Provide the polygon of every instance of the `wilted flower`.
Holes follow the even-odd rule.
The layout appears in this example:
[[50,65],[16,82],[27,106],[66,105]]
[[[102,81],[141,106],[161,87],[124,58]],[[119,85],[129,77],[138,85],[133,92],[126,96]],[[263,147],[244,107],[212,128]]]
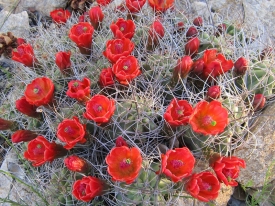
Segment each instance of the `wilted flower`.
[[103,21],[104,17],[104,15],[100,7],[98,6],[94,6],[96,7],[92,7],[89,11],[89,15],[91,23],[95,30],[97,30],[99,28],[99,24]]
[[113,23],[110,25],[110,29],[111,29],[113,33],[115,38],[120,39],[125,38],[132,39],[133,36],[135,32],[135,25],[133,21],[131,20],[125,20],[122,18],[120,18],[116,21],[118,22]]
[[90,98],[90,91],[91,93],[90,84],[91,84],[89,79],[85,77],[82,81],[76,80],[71,80],[68,84],[68,89],[66,93],[69,97],[73,98],[81,102],[87,102]]
[[217,26],[217,31],[215,35],[217,36],[215,37],[218,37],[225,32],[227,28],[226,24],[223,23]]
[[70,155],[72,156],[69,156],[64,159],[64,163],[66,167],[70,170],[75,172],[86,173],[89,171],[89,166],[87,162],[82,158],[79,157],[75,155]]
[[22,44],[18,46],[16,50],[15,48],[12,52],[12,60],[19,62],[23,64],[28,67],[33,67],[36,61],[36,59],[34,55],[34,52],[32,46],[29,44]]
[[50,12],[50,15],[54,22],[58,24],[64,24],[68,21],[66,20],[69,19],[71,15],[71,13],[67,10],[61,9],[57,9],[55,10]]
[[71,63],[70,58],[71,53],[70,51],[66,52],[59,51],[60,52],[56,53],[56,54],[55,58],[56,56],[55,62],[56,64],[59,68],[62,73],[69,71],[71,71],[67,69],[71,67]]
[[20,99],[16,100],[15,105],[16,109],[22,113],[30,117],[38,118],[41,117],[41,113],[36,112],[37,106],[31,104],[27,101],[25,96],[21,97]]
[[13,143],[27,142],[32,140],[36,138],[38,136],[35,132],[28,130],[17,130],[16,132],[12,134],[11,139]]

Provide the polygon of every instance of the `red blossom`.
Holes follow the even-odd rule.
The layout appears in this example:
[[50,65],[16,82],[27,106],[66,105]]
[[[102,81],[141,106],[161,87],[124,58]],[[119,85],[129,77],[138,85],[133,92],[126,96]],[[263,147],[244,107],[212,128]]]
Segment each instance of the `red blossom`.
[[101,87],[105,87],[114,85],[115,83],[114,79],[114,75],[112,71],[112,68],[104,68],[106,69],[102,69],[102,70],[99,77],[99,83]]
[[220,184],[217,178],[210,172],[206,171],[207,172],[202,172],[197,174],[193,174],[189,181],[185,184],[185,188],[187,191],[189,193],[195,198],[203,202],[208,202],[217,198],[219,193],[220,188]]
[[114,0],[96,0],[97,4],[100,6],[105,6],[112,2]]
[[59,145],[54,142],[50,142],[42,136],[39,136],[29,142],[27,146],[27,150],[24,153],[24,157],[28,160],[32,162],[32,165],[36,167],[46,163],[47,161],[51,162],[55,159],[63,156],[67,153],[66,149],[63,148],[62,145]]
[[222,106],[220,102],[216,100],[214,100],[209,103],[210,102],[203,101],[199,102],[194,109],[189,119],[189,122],[192,128],[195,132],[201,133],[204,135],[215,135],[219,134],[224,131],[225,127],[227,126],[229,122],[228,115],[228,111],[223,107]]
[[55,58],[56,56],[55,62],[56,64],[59,68],[62,73],[64,73],[66,69],[70,68],[71,67],[71,63],[70,58],[71,53],[70,51],[64,52],[60,51],[56,54]]
[[188,38],[192,38],[197,36],[198,34],[198,30],[193,26],[189,28],[186,34],[187,39]]
[[131,184],[137,177],[141,168],[142,164],[142,158],[139,149],[134,147],[135,148],[129,148],[125,146],[120,146],[122,147],[114,147],[110,152],[106,158],[106,162],[108,166],[107,170],[110,175],[111,175],[113,180],[116,181],[126,182],[127,184]]
[[196,17],[193,21],[193,23],[195,26],[199,26],[198,27],[203,25],[203,21],[202,17],[198,16],[200,17]]
[[221,94],[221,90],[219,86],[217,85],[209,87],[208,91],[207,92],[207,98],[210,100],[217,99],[219,98]]
[[37,107],[37,106],[31,104],[27,101],[25,96],[21,97],[20,99],[16,100],[15,105],[16,109],[22,113],[30,117],[32,117],[37,118],[41,116],[41,114],[36,111]]
[[131,20],[125,20],[122,18],[120,18],[116,21],[118,22],[113,23],[110,25],[110,29],[111,29],[113,33],[115,38],[120,39],[125,38],[132,39],[133,36],[135,32],[135,25],[133,21]]
[[234,73],[238,75],[244,75],[247,70],[249,66],[249,63],[247,59],[243,57],[240,57],[234,64]]
[[185,54],[188,55],[192,56],[193,58],[197,53],[200,45],[200,41],[198,37],[193,37],[195,38],[191,38],[186,44],[185,47]]
[[126,141],[124,140],[122,136],[120,136],[118,137],[117,138],[115,143],[117,148],[118,147],[127,146],[128,148],[128,145]]
[[187,76],[191,69],[193,64],[193,62],[190,56],[186,56],[182,57],[182,58],[178,60],[177,64],[173,71],[173,79],[178,81],[179,77],[184,78]]
[[193,110],[191,105],[185,100],[177,100],[175,97],[168,106],[165,113],[164,114],[164,118],[168,123],[170,126],[175,127],[188,124],[190,115],[191,115]]
[[158,19],[153,22],[153,23],[150,27],[148,38],[148,43],[150,46],[154,45],[158,45],[159,41],[159,39],[162,39],[164,37],[165,33],[164,27],[163,26],[159,19]]
[[79,180],[75,181],[72,187],[73,188],[72,193],[76,199],[86,202],[88,202],[95,198],[97,196],[104,194],[104,190],[106,187],[106,183],[101,180],[95,177],[90,176],[86,176]]
[[53,99],[54,89],[54,85],[51,79],[50,79],[46,77],[35,78],[30,84],[27,85],[24,95],[26,98],[27,102],[28,102],[33,105],[38,106],[45,105],[51,103]]
[[91,23],[95,30],[97,30],[99,28],[99,24],[103,21],[104,17],[104,15],[100,7],[98,6],[94,6],[96,7],[92,7],[89,11],[89,15]]
[[17,38],[17,46],[21,46],[19,45],[24,44],[26,43],[26,40],[22,38]]
[[82,158],[79,157],[75,155],[70,155],[72,156],[69,156],[64,159],[64,163],[66,167],[70,170],[75,172],[86,173],[89,171],[89,166],[87,162]]
[[7,120],[0,118],[0,130],[8,130],[13,129],[14,125],[14,122],[12,121]]
[[131,13],[136,13],[140,11],[146,2],[146,0],[126,0],[126,6]]
[[89,79],[85,77],[82,81],[78,80],[71,80],[68,84],[68,89],[66,93],[69,97],[73,98],[81,102],[85,102],[84,103],[88,101],[90,97],[90,91],[91,93],[90,84],[90,79]]
[[114,113],[116,107],[115,106],[115,102],[112,98],[111,100],[105,96],[103,95],[94,95],[86,104],[86,113],[83,114],[85,118],[91,120],[95,121],[98,125],[101,125],[103,123],[108,123]]
[[170,8],[172,8],[174,5],[174,0],[148,0],[148,2],[149,6],[150,6],[156,11],[164,12]]
[[134,48],[135,44],[128,39],[126,38],[122,39],[116,39],[107,41],[106,48],[106,49],[103,53],[104,56],[112,63],[116,63],[116,62],[120,57],[124,57],[130,55]]
[[50,15],[54,22],[58,24],[65,24],[69,18],[70,18],[71,14],[68,10],[61,9],[57,9],[55,10],[50,12]]
[[172,181],[176,183],[180,181],[184,178],[190,176],[194,167],[195,163],[195,158],[187,147],[182,147],[184,148],[176,148],[173,150],[168,150],[166,153],[161,155],[161,170],[156,173],[162,173],[171,178]]
[[123,57],[122,57],[113,65],[112,70],[113,72],[120,84],[129,85],[130,80],[131,81],[141,74],[141,72],[139,68],[138,61],[135,57],[130,55],[131,56]]
[[257,111],[261,109],[265,106],[266,99],[264,95],[262,94],[255,94],[252,104],[255,112],[256,111]]
[[86,142],[85,136],[86,134],[86,125],[82,124],[81,123],[78,118],[74,116],[72,119],[65,119],[58,125],[57,130],[57,136],[61,141],[66,143],[67,144],[63,147],[67,149],[69,149],[68,150],[72,148],[78,143],[82,144]]
[[16,50],[15,48],[12,52],[12,60],[19,62],[23,64],[28,67],[33,67],[35,62],[36,62],[36,58],[35,58],[33,49],[31,45],[29,44],[22,44],[18,46]]
[[233,186],[237,186],[238,184],[235,180],[239,175],[240,167],[245,168],[246,166],[245,161],[242,159],[234,156],[228,157],[215,156],[215,158],[214,159],[210,159],[210,165],[214,170],[220,182],[224,183],[227,187],[228,185]]
[[11,137],[12,142],[15,143],[26,142],[30,141],[34,139],[38,136],[35,132],[28,130],[19,130],[15,132]]

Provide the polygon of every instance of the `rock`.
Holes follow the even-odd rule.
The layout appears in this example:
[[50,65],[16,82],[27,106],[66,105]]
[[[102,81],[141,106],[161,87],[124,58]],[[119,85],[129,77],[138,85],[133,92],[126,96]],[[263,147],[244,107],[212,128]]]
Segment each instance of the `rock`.
[[2,25],[1,29],[0,27],[0,32],[3,33],[7,33],[5,32],[11,31],[15,36],[20,37],[27,35],[29,31],[30,25],[29,27],[29,22],[28,15],[26,11],[24,11],[20,13],[15,14],[11,14],[7,11],[3,10],[0,13],[0,25]]
[[217,206],[223,206],[227,205],[227,204],[230,199],[233,192],[233,188],[231,186],[227,186],[223,184],[221,184],[221,188],[219,194],[219,195],[215,201],[214,200],[214,205]]
[[[251,129],[247,138],[243,145],[236,150],[234,155],[241,158],[245,160],[246,164],[246,169],[242,169],[239,176],[238,181],[243,185],[248,185],[253,188],[258,187],[262,187],[263,185],[272,181],[275,179],[275,167],[274,163],[275,151],[275,122],[274,120],[275,104],[273,103],[263,111],[262,115],[258,117],[257,121]],[[268,176],[268,180],[266,183],[265,181]],[[267,170],[269,173],[267,176]]]

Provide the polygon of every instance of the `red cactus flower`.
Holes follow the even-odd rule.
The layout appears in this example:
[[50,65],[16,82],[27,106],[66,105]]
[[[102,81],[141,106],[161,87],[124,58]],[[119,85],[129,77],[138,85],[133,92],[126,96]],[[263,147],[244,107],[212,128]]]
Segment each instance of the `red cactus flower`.
[[114,77],[114,75],[112,71],[112,68],[105,68],[104,70],[103,68],[100,74],[99,81],[100,86],[103,87],[111,86],[115,84]]
[[112,2],[112,0],[96,0],[97,4],[100,6],[105,6]]
[[66,72],[66,68],[67,69],[71,67],[71,63],[70,59],[71,53],[70,51],[66,52],[63,52],[61,51],[57,53],[56,54],[55,58],[56,56],[55,62],[56,64],[59,68],[62,73]]
[[167,108],[165,113],[164,114],[164,118],[168,123],[170,126],[175,127],[188,124],[189,120],[189,116],[191,115],[193,110],[191,105],[185,100],[177,100],[176,98],[172,100],[172,101]]
[[89,171],[89,166],[87,162],[82,158],[79,157],[75,155],[70,155],[72,156],[69,156],[64,159],[64,163],[66,167],[70,170],[75,172],[86,173]]
[[123,18],[119,18],[116,23],[112,23],[110,26],[110,30],[111,29],[113,33],[115,38],[120,39],[125,38],[132,39],[133,36],[135,32],[135,25],[133,21],[131,20],[124,20]]
[[245,168],[246,166],[245,161],[242,159],[234,156],[228,157],[215,156],[215,158],[214,159],[210,159],[210,165],[214,170],[220,182],[223,182],[226,186],[230,185],[231,186],[237,186],[238,184],[235,180],[239,175],[240,168],[239,167]]
[[69,32],[69,37],[72,41],[76,43],[79,48],[81,53],[83,54],[87,54],[89,55],[91,51],[90,52],[92,42],[92,38],[94,30],[93,26],[90,23],[86,22],[80,22],[80,23],[73,25]]
[[122,136],[118,136],[120,137],[117,137],[115,144],[116,144],[116,147],[120,147],[124,146],[128,147],[128,145],[126,141],[124,140]]
[[107,170],[110,175],[111,175],[113,180],[116,181],[126,182],[127,184],[131,184],[137,177],[141,168],[142,164],[142,158],[139,149],[134,147],[135,148],[129,148],[125,146],[120,146],[122,147],[114,147],[110,152],[106,158],[106,162],[108,166]]
[[89,202],[97,196],[99,196],[105,193],[106,186],[105,182],[95,177],[90,176],[86,176],[81,179],[82,180],[78,180],[73,184],[73,188],[72,193],[76,199],[86,202]]
[[196,174],[192,175],[192,176],[189,181],[185,184],[185,188],[188,193],[189,193],[195,198],[203,202],[208,202],[217,198],[219,193],[220,188],[220,184],[217,178],[210,172],[206,171],[207,172],[203,172]]
[[26,43],[25,39],[21,38],[17,38],[17,46],[21,46],[19,45],[24,44]]
[[126,6],[131,13],[138,13],[142,8],[146,2],[146,0],[126,0]]
[[33,67],[35,62],[36,62],[36,58],[35,58],[33,49],[31,45],[29,44],[22,44],[18,46],[16,50],[15,48],[12,52],[12,60],[19,62],[23,64],[28,67]]
[[41,117],[41,114],[36,111],[37,107],[37,106],[31,104],[27,101],[25,96],[21,97],[20,99],[16,100],[15,105],[17,110],[26,115],[30,117],[38,118]]
[[3,130],[9,130],[14,128],[14,124],[15,122],[7,120],[0,118],[0,131]]
[[150,6],[156,11],[164,12],[165,11],[174,6],[174,0],[148,0],[148,2],[149,6]]
[[219,86],[217,85],[209,87],[208,91],[207,92],[207,98],[210,100],[217,99],[219,98],[221,94],[221,90]]
[[193,21],[193,23],[195,26],[199,26],[198,27],[203,25],[203,21],[202,17],[198,16],[200,17],[196,17]]
[[150,27],[148,38],[148,43],[150,46],[157,45],[158,45],[159,41],[159,39],[162,39],[164,37],[165,33],[164,27],[163,26],[161,22],[158,19],[153,22],[153,23]]
[[53,99],[54,89],[54,85],[50,78],[44,77],[34,79],[30,84],[27,85],[24,95],[27,101],[28,102],[33,105],[38,106],[45,105],[51,103]]
[[58,125],[57,130],[57,136],[61,141],[66,143],[67,144],[63,147],[67,149],[69,149],[68,150],[72,148],[78,143],[82,144],[86,142],[85,136],[86,134],[86,125],[82,124],[81,123],[78,118],[74,116],[72,119],[65,119]]
[[177,64],[173,71],[173,79],[177,81],[180,78],[178,77],[185,78],[187,76],[191,69],[193,64],[193,62],[190,56],[186,56],[182,57],[182,58],[178,60]]
[[199,102],[194,109],[189,119],[189,122],[192,128],[195,132],[201,133],[204,135],[215,135],[219,134],[224,131],[225,127],[227,126],[229,122],[228,117],[228,113],[226,109],[222,107],[221,103],[216,100],[214,100],[209,103],[210,102],[203,101]]
[[185,54],[188,55],[192,56],[193,58],[197,53],[200,45],[200,41],[198,37],[193,37],[195,38],[191,38],[186,44],[185,47]]
[[139,69],[138,61],[135,57],[130,55],[131,56],[123,57],[122,57],[113,65],[112,70],[113,72],[120,84],[128,85],[130,84],[128,83],[141,74],[141,72]]
[[266,99],[264,95],[262,94],[255,94],[252,105],[253,105],[254,111],[257,111],[261,109],[265,106]]
[[71,14],[68,10],[61,9],[57,9],[55,10],[50,12],[50,15],[54,22],[58,24],[65,24],[69,18],[70,18]]
[[42,136],[39,136],[29,142],[27,146],[27,150],[24,153],[24,157],[28,160],[32,162],[32,165],[36,167],[46,163],[47,161],[51,162],[55,159],[63,156],[67,154],[67,150],[62,147],[62,145],[59,145],[54,142],[49,142],[46,138]]
[[76,80],[71,80],[68,84],[68,89],[66,93],[69,97],[73,98],[81,102],[87,102],[90,98],[90,91],[91,93],[90,84],[90,79],[89,79],[85,77],[82,81]]
[[189,28],[186,34],[187,39],[188,38],[192,38],[197,36],[198,34],[198,30],[193,26]]
[[94,6],[96,7],[92,7],[89,11],[89,15],[91,23],[95,30],[97,30],[99,28],[99,24],[103,21],[104,17],[104,15],[100,7],[98,6]]
[[107,41],[106,48],[106,49],[103,53],[103,54],[111,63],[115,63],[120,57],[124,57],[130,55],[134,48],[135,44],[128,39],[126,38],[123,39],[116,39]]
[[176,183],[177,182],[181,181],[182,179],[191,175],[193,169],[195,164],[195,158],[187,147],[182,147],[184,148],[176,148],[173,150],[169,150],[164,154],[161,155],[161,160],[162,158],[161,165],[161,170],[156,173],[159,174],[157,173],[162,173],[171,178],[172,181]]
[[99,95],[94,95],[86,104],[86,113],[83,114],[85,118],[91,120],[95,121],[98,125],[101,125],[103,123],[108,123],[114,113],[115,109],[115,101],[111,99],[111,100],[106,97],[107,96]]
[[249,66],[249,63],[247,59],[243,57],[240,57],[234,64],[234,73],[238,75],[244,75],[247,70]]
[[28,130],[19,130],[15,132],[11,137],[12,142],[15,143],[26,142],[30,141],[34,139],[38,136],[35,132]]

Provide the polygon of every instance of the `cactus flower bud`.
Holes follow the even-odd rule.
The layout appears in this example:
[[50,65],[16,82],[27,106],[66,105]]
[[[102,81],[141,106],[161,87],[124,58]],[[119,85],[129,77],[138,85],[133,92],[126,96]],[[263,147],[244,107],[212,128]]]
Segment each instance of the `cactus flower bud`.
[[221,24],[217,26],[217,30],[215,36],[218,37],[225,32],[227,28],[226,24],[222,23],[224,24]]
[[6,130],[13,129],[14,125],[14,122],[12,121],[7,120],[0,118],[0,130]]
[[115,142],[117,148],[118,147],[127,146],[128,148],[128,145],[126,141],[124,140],[122,136],[121,136],[117,137],[117,138]]
[[179,32],[182,32],[184,29],[184,22],[182,21],[180,22],[178,22],[176,26],[176,30]]
[[30,117],[38,118],[41,117],[41,113],[36,112],[37,106],[31,104],[27,101],[25,96],[21,97],[20,99],[16,100],[15,105],[17,110],[26,115]]
[[21,38],[17,38],[17,46],[21,46],[19,45],[24,44],[26,43],[25,39]]
[[159,42],[159,39],[162,39],[164,37],[165,31],[163,26],[159,20],[155,20],[151,26],[149,32],[148,40],[148,44],[147,48],[151,48],[154,46],[152,45],[157,46]]
[[86,173],[89,171],[89,166],[87,162],[82,158],[79,157],[75,155],[72,155],[64,159],[65,166],[70,170],[75,172]]
[[91,23],[95,30],[97,30],[99,26],[99,24],[103,21],[104,15],[100,7],[98,6],[94,7],[92,7],[89,11],[89,15]]
[[254,111],[257,111],[261,109],[265,106],[266,99],[264,95],[262,94],[255,94],[252,105],[253,105]]
[[126,0],[126,6],[131,13],[136,13],[140,11],[146,2],[146,0]]
[[248,68],[248,60],[243,57],[240,57],[234,64],[234,73],[238,75],[244,75]]
[[186,43],[185,48],[185,54],[188,55],[192,56],[192,57],[196,55],[198,51],[200,44],[200,39],[199,41],[198,37],[195,37],[191,39]]
[[56,54],[55,58],[56,56],[55,62],[58,67],[62,73],[67,72],[65,71],[71,72],[69,68],[71,67],[71,63],[70,58],[71,53],[70,51],[66,52],[59,51],[60,52],[56,53]]
[[38,136],[35,132],[28,130],[19,130],[12,134],[11,139],[13,143],[26,142],[30,141],[34,139]]
[[220,97],[221,93],[220,87],[216,85],[215,86],[211,86],[208,90],[207,93],[207,97],[209,100],[218,99]]
[[200,17],[198,17],[193,20],[193,24],[196,26],[198,26],[198,27],[203,25],[203,21],[202,17],[198,16]]
[[182,57],[182,58],[178,60],[176,67],[174,68],[173,75],[173,79],[176,80],[180,77],[179,76],[182,78],[185,78],[188,74],[191,69],[191,68],[193,64],[193,62],[190,56],[186,56]]
[[186,34],[186,37],[189,38],[196,37],[198,34],[198,30],[193,26],[189,28]]

